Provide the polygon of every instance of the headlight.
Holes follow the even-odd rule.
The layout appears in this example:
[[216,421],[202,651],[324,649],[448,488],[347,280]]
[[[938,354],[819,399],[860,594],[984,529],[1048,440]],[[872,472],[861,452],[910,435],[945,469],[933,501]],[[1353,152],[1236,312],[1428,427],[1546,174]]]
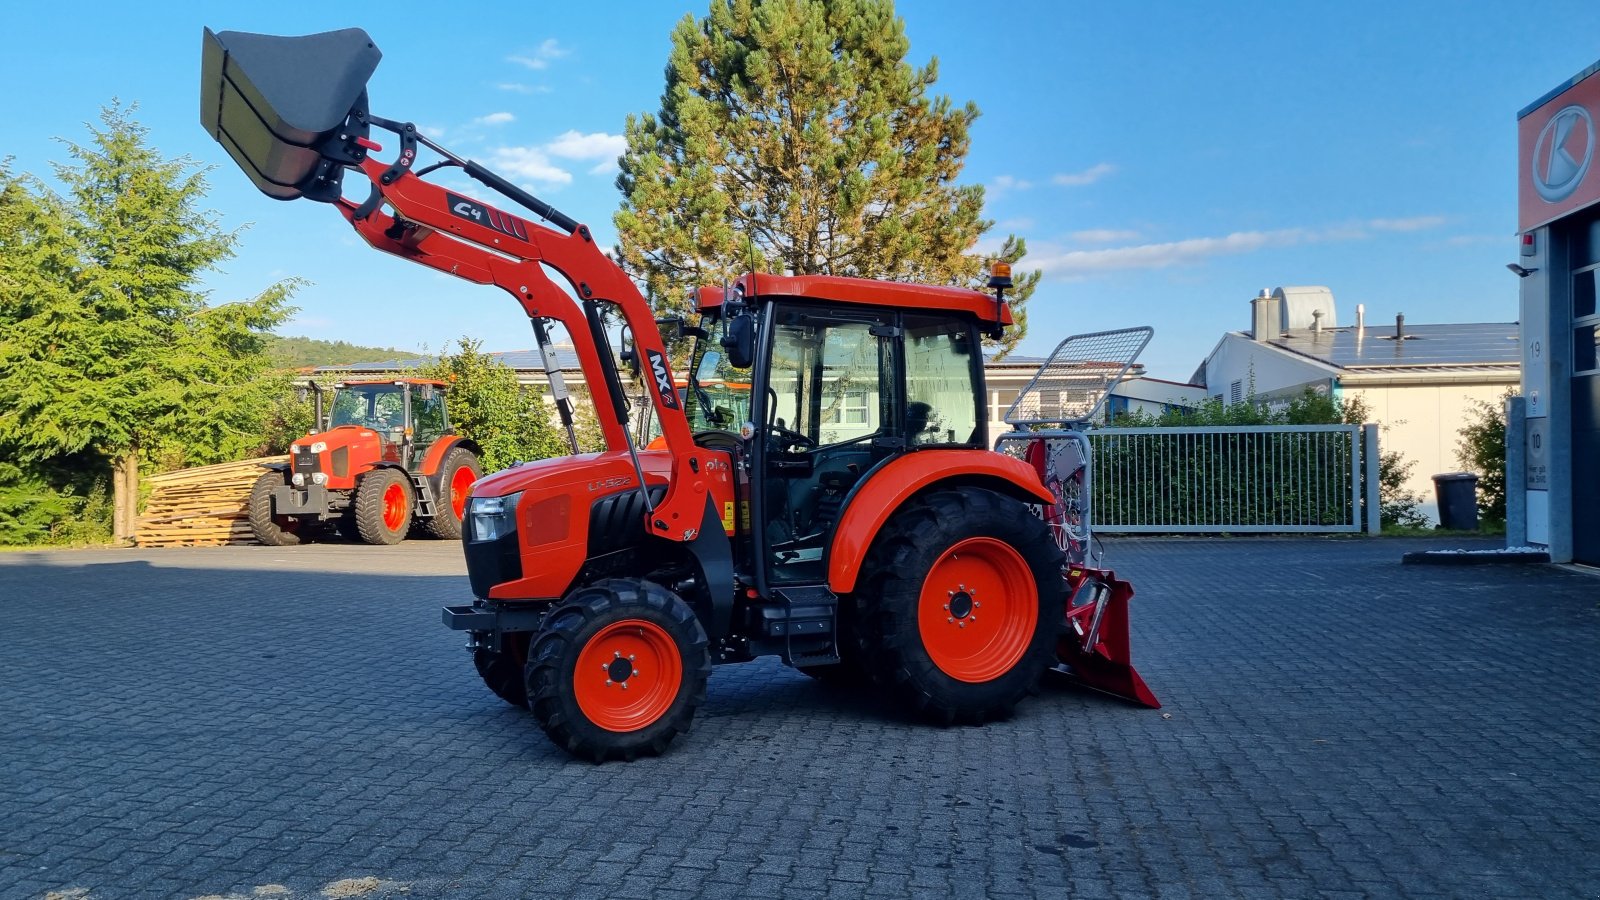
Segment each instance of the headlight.
[[515,512],[521,496],[520,492],[500,497],[472,497],[469,502],[468,515],[471,525],[470,538],[475,541],[484,541],[493,540],[515,531]]
[[316,472],[311,474],[311,483],[319,485],[325,484],[328,480],[327,474],[323,472]]
[[327,445],[325,441],[318,440],[309,446],[309,453],[318,454],[325,452],[327,449]]
[[296,487],[303,487],[305,483],[305,474],[300,472],[294,472],[291,477],[292,484]]

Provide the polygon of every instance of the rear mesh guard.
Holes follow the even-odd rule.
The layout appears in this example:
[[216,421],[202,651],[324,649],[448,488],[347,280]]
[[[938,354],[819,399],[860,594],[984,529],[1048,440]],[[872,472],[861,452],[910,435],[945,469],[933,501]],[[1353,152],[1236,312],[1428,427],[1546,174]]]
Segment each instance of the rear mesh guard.
[[1061,342],[1005,414],[1004,421],[1016,428],[1037,425],[1081,425],[1093,419],[1104,405],[1111,390],[1122,380],[1153,336],[1153,327],[1142,326],[1071,336]]
[[1134,593],[1131,584],[1094,565],[1092,526],[1092,450],[1086,430],[1152,338],[1154,329],[1144,326],[1068,337],[1061,342],[1003,417],[1015,430],[997,438],[995,449],[1029,463],[1055,501],[1034,507],[1049,527],[1067,562],[1064,572],[1068,594],[1054,672],[1065,679],[1148,708],[1162,706],[1131,664],[1129,605]]

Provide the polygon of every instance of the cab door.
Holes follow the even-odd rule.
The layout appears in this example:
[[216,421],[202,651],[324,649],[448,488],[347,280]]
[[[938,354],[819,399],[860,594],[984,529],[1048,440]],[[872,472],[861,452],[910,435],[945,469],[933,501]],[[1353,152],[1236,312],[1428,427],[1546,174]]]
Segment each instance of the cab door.
[[756,550],[767,585],[814,584],[824,581],[823,557],[847,493],[876,463],[902,449],[902,379],[897,358],[898,332],[891,312],[828,309],[780,302],[775,305],[764,341],[768,359],[757,385],[754,467],[756,478],[751,491]]

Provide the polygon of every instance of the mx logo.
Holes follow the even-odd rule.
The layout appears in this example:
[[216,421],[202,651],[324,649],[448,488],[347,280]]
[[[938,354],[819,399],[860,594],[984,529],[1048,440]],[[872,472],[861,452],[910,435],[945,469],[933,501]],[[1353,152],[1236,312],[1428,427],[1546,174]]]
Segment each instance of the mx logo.
[[1549,120],[1540,133],[1532,157],[1532,179],[1536,192],[1547,202],[1554,203],[1563,200],[1572,194],[1583,180],[1593,158],[1596,138],[1594,122],[1587,108],[1575,104],[1561,109]]

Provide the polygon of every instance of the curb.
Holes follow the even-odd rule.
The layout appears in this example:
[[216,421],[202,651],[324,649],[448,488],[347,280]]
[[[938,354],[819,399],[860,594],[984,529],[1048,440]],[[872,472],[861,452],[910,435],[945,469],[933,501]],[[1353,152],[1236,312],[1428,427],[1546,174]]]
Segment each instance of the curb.
[[1551,561],[1548,553],[1536,551],[1512,552],[1434,551],[1419,551],[1403,554],[1402,564],[1458,566],[1469,565],[1523,564],[1547,564]]

